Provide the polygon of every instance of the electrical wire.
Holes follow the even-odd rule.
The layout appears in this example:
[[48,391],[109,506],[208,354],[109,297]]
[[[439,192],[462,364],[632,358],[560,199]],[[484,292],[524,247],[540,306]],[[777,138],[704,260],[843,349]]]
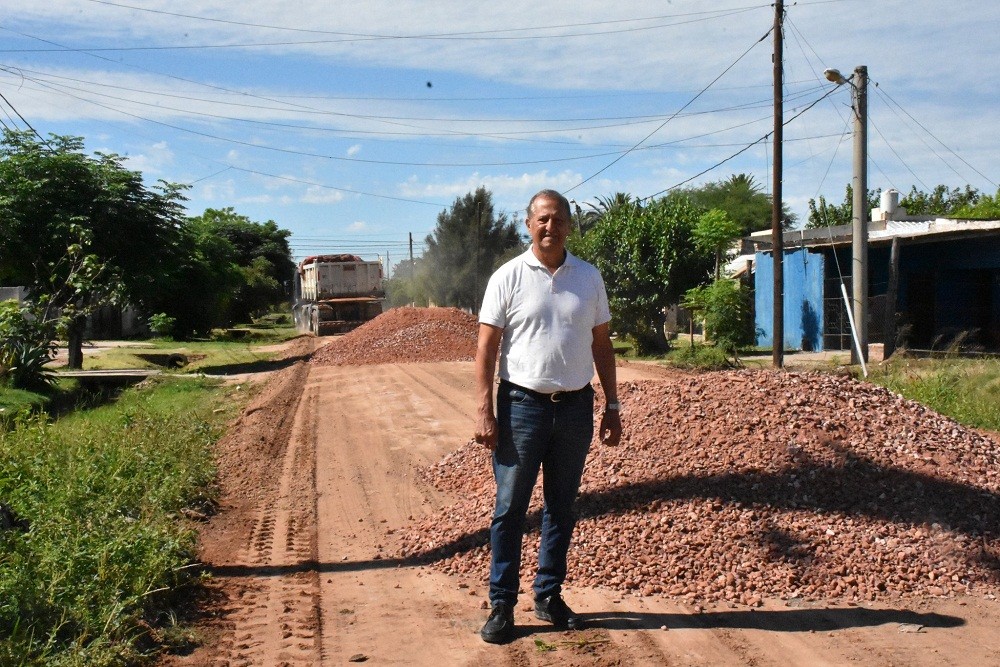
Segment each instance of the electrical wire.
[[596,172],[566,190],[564,194],[572,191],[591,180],[602,173],[635,150],[672,120],[682,111],[693,103],[713,85],[734,67],[773,31],[773,27],[749,47],[732,63],[727,67],[714,79],[679,109],[661,124],[632,147]]
[[[639,202],[650,200],[666,192],[674,190],[730,161],[759,143],[768,139],[774,134],[772,130],[739,150],[708,168],[670,187],[643,198],[638,199]],[[782,127],[786,126],[812,108],[821,101],[836,91],[835,87],[783,122]]]
[[86,0],[92,3],[192,20],[244,27],[301,33],[332,35],[350,38],[344,41],[378,40],[457,39],[546,39],[553,36],[549,34],[518,37],[497,37],[506,33],[547,31],[586,27],[596,27],[644,21],[659,21],[675,18],[700,17],[687,21],[671,24],[576,34],[560,33],[558,37],[589,36],[627,32],[634,32],[721,18],[767,7],[767,3],[722,10],[713,10],[630,19],[622,19],[547,26],[478,31],[472,31],[418,35],[392,35],[323,30],[259,24],[178,13],[100,0]]
[[[930,190],[919,177],[905,160],[900,156],[886,136],[882,133],[880,128],[874,122],[869,113],[868,123],[875,131],[889,150],[913,177],[926,190]],[[887,181],[891,181],[885,173],[881,172]]]
[[[918,127],[955,157],[994,187],[998,187],[997,183],[988,177],[968,162],[942,141],[921,123],[898,102],[882,89],[882,87],[876,82],[875,89],[877,94],[892,102],[892,105],[887,104],[890,109],[897,108]],[[962,176],[945,160],[938,155],[937,152],[924,142],[933,153],[947,166],[961,178]]]

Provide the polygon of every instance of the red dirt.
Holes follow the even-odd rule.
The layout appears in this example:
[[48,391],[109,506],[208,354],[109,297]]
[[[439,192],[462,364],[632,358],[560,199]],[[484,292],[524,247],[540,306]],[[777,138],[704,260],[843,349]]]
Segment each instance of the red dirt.
[[[213,576],[201,631],[206,641],[190,655],[165,656],[163,665],[314,665],[366,660],[376,664],[439,665],[767,665],[812,664],[919,665],[1000,663],[1000,608],[996,602],[997,444],[886,392],[841,378],[783,373],[678,374],[633,363],[618,368],[627,440],[618,448],[595,447],[588,465],[567,598],[591,626],[579,633],[554,632],[519,604],[517,639],[507,646],[486,646],[476,634],[485,617],[485,550],[482,546],[493,491],[482,452],[467,445],[474,424],[473,371],[470,361],[418,361],[441,350],[365,350],[364,340],[390,340],[389,313],[354,332],[360,340],[335,339],[308,364],[297,364],[270,377],[218,447],[222,506],[201,531],[201,558]],[[411,334],[394,338],[401,347],[444,330],[457,342],[443,354],[473,354],[475,321],[441,327],[441,313],[409,309],[396,315]]]

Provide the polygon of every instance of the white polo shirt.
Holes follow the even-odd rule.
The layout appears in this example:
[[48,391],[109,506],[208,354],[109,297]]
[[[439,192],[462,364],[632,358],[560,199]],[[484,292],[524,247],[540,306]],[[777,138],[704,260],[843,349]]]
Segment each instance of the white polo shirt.
[[513,383],[544,393],[581,389],[593,378],[592,328],[610,321],[611,317],[603,278],[595,267],[567,252],[565,262],[551,274],[530,249],[502,266],[490,277],[479,316],[479,322],[503,329],[500,349],[499,376]]

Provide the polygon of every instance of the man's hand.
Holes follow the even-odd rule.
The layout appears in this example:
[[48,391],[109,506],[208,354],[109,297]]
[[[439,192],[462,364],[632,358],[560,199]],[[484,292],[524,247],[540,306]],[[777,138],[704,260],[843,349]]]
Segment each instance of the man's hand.
[[496,449],[497,439],[497,424],[495,416],[491,413],[487,413],[481,412],[477,420],[476,430],[474,436],[474,442],[482,445],[492,452]]
[[609,446],[616,446],[619,444],[622,432],[622,428],[619,411],[615,410],[610,410],[603,413],[600,425],[599,436],[602,443]]

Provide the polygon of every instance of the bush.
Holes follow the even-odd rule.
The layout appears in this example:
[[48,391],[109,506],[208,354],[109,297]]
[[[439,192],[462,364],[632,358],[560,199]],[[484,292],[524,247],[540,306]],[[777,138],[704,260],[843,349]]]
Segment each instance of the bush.
[[44,417],[21,422],[14,430],[0,431],[0,497],[21,525],[15,530],[0,530],[0,665],[134,665],[150,657],[156,632],[150,628],[173,603],[183,588],[196,581],[197,573],[187,566],[195,556],[195,532],[179,516],[187,508],[203,509],[210,502],[211,446],[218,434],[219,416],[212,411],[209,383],[188,380],[172,383],[149,383],[124,393],[114,405],[76,413],[50,424]]
[[46,371],[45,366],[54,356],[55,347],[41,327],[27,317],[27,312],[15,300],[0,302],[0,382],[15,389],[38,390],[48,389],[52,383],[52,375]]
[[173,334],[176,323],[176,318],[169,316],[165,313],[158,313],[148,317],[148,324],[150,329],[155,335],[163,337],[169,336]]
[[697,345],[693,346],[681,346],[667,354],[666,362],[670,365],[681,368],[705,370],[718,370],[731,368],[733,364],[729,360],[725,352],[718,347],[706,345]]
[[686,291],[683,305],[704,318],[706,335],[714,344],[725,352],[733,356],[734,361],[738,363],[738,350],[753,343],[753,339],[748,294],[738,281],[727,279],[720,279],[706,286],[699,287]]

